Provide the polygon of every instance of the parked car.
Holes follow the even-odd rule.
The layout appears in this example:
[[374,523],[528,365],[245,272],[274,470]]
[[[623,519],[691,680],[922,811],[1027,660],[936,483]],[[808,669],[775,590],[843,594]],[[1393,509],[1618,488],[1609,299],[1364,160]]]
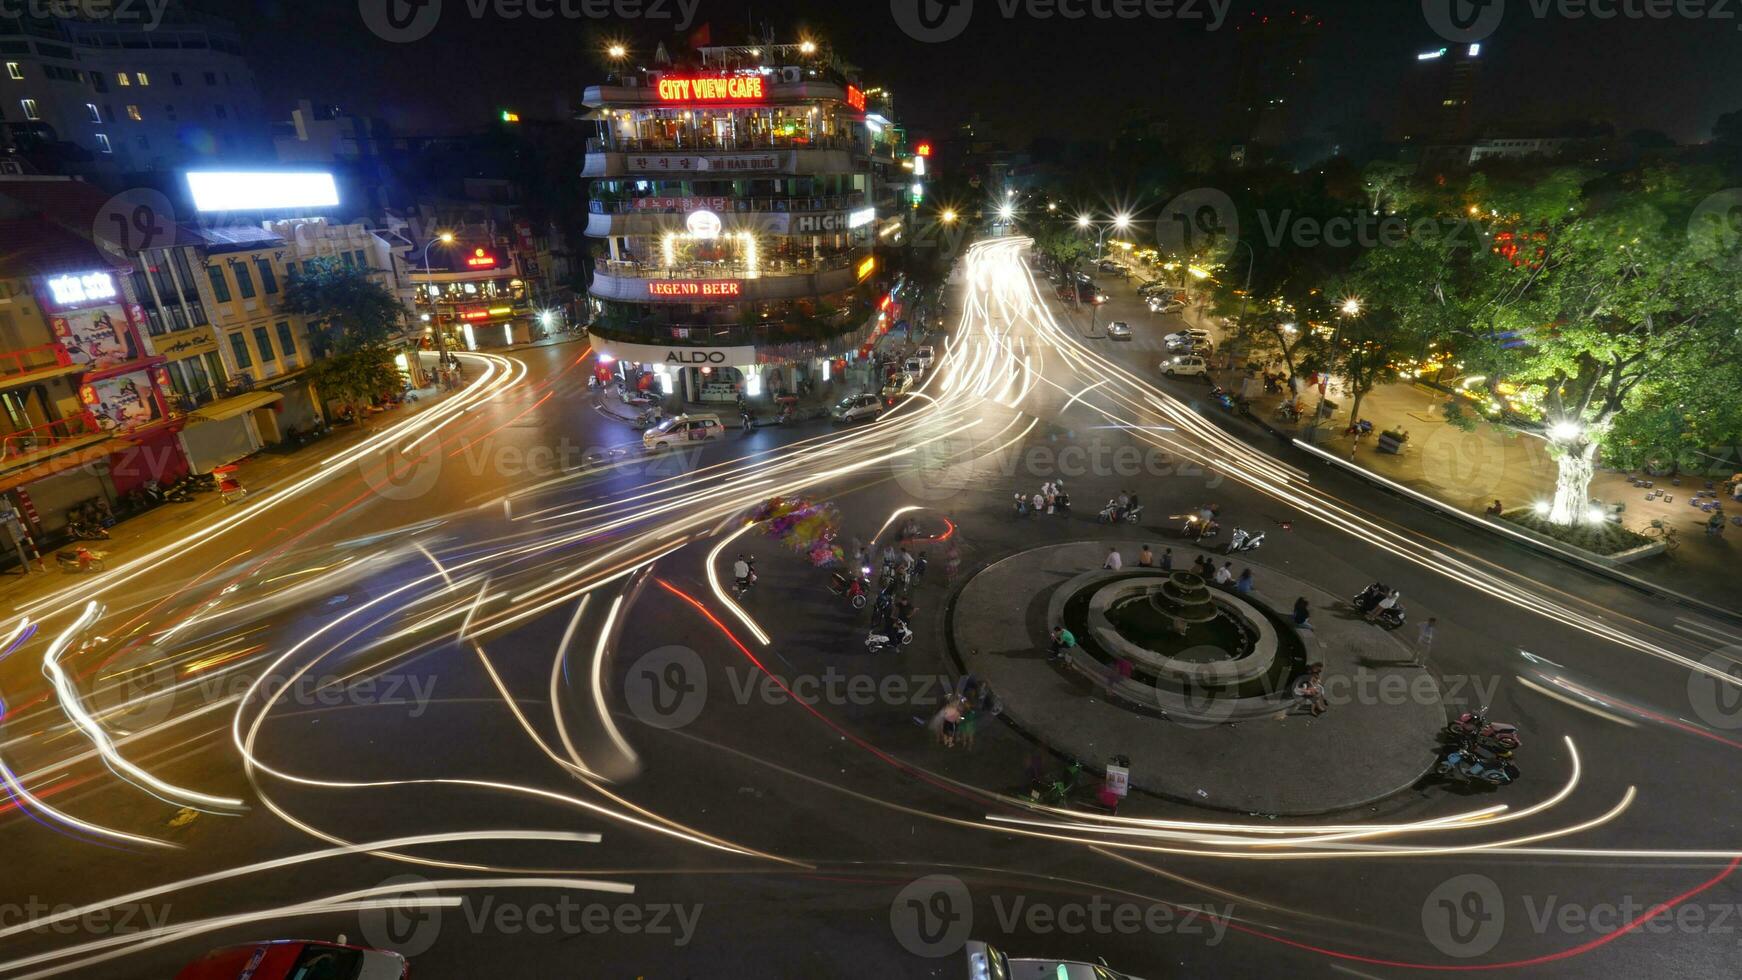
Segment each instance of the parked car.
[[1107,335],[1110,340],[1132,340],[1132,333],[1129,324],[1124,321],[1112,321],[1107,328]]
[[864,393],[847,396],[839,401],[831,410],[830,415],[833,422],[848,423],[877,419],[886,409],[883,400],[877,395]]
[[1090,283],[1079,283],[1077,289],[1078,301],[1099,304],[1106,302],[1108,296],[1099,290],[1091,281]]
[[935,348],[929,345],[918,347],[913,356],[913,357],[921,362],[925,369],[929,370],[935,359]]
[[1158,292],[1176,292],[1178,287],[1158,280],[1151,280],[1141,284],[1136,288],[1140,296],[1147,297]]
[[1011,958],[991,945],[977,941],[970,941],[965,944],[968,980],[1138,980],[1138,978],[1117,972],[1101,965],[1077,961],[1036,958]]
[[410,975],[405,958],[396,952],[318,941],[274,940],[222,948],[210,952],[182,968],[175,976],[175,980],[325,980],[402,980]]
[[1110,260],[1103,260],[1098,263],[1097,267],[1102,273],[1119,274],[1125,273],[1124,267]]
[[1164,361],[1159,365],[1163,374],[1169,377],[1176,377],[1207,376],[1208,370],[1208,363],[1202,356],[1194,355],[1179,355]]
[[1211,343],[1209,332],[1199,329],[1193,328],[1166,335],[1163,340],[1171,346],[1176,344],[1182,346],[1197,344],[1198,345],[1206,345]]
[[643,443],[645,448],[653,450],[664,450],[680,444],[717,440],[724,437],[724,427],[718,416],[711,414],[684,414],[667,419],[643,433]]
[[1148,300],[1147,304],[1150,311],[1157,314],[1170,314],[1182,312],[1185,307],[1185,303],[1165,293],[1153,294]]

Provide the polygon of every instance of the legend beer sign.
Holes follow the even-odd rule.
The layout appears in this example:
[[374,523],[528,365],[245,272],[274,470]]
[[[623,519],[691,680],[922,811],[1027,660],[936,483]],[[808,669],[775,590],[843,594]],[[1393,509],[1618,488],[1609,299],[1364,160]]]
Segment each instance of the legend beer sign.
[[662,77],[657,84],[657,95],[662,102],[675,103],[715,103],[764,101],[767,97],[763,75],[745,75],[743,76],[686,78],[674,77]]
[[653,280],[648,283],[648,296],[659,298],[695,298],[699,299],[734,298],[741,296],[742,283],[738,280]]

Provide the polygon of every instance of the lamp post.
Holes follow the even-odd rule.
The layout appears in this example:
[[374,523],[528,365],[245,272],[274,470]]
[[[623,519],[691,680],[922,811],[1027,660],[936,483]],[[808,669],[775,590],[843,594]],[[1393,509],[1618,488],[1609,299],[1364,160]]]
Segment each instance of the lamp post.
[[[1095,222],[1090,215],[1085,214],[1077,216],[1076,223],[1079,229],[1086,230],[1091,227],[1098,227],[1096,242],[1095,258],[1097,262],[1102,258],[1106,233],[1110,229],[1125,230],[1130,226],[1130,216],[1125,213],[1118,213],[1108,222]],[[1091,316],[1088,336],[1093,340],[1098,312],[1098,304],[1090,302]],[[1072,283],[1072,293],[1076,294],[1076,284]]]
[[[447,359],[444,330],[436,304],[432,298],[430,302],[432,315],[431,320],[436,338],[438,357],[438,371],[445,371]],[[424,267],[426,296],[432,274],[429,259],[429,248],[438,241],[444,244],[451,244],[454,240],[454,235],[450,232],[441,232],[434,238],[428,240],[422,250],[422,263]]]
[[[1334,357],[1339,348],[1344,321],[1349,318],[1358,317],[1362,311],[1362,302],[1359,297],[1346,297],[1340,307],[1340,316],[1333,337],[1330,356]],[[1320,425],[1324,417],[1324,409],[1328,393],[1328,376],[1320,378],[1320,397],[1314,411],[1310,441],[1316,444]]]

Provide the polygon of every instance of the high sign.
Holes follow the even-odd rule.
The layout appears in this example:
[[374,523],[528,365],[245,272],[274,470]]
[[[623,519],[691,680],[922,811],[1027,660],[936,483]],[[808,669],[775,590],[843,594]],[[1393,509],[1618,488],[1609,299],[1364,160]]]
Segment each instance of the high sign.
[[700,102],[761,101],[767,98],[764,79],[760,74],[724,77],[684,78],[662,77],[657,84],[657,94],[662,101],[679,103]]
[[648,283],[648,295],[652,297],[673,298],[707,298],[736,297],[741,295],[741,282],[737,280],[655,280]]
[[239,171],[188,171],[186,177],[196,210],[203,212],[244,210],[248,211],[286,209],[329,208],[338,206],[340,201],[333,174],[324,172]]
[[637,198],[632,201],[633,210],[644,211],[688,212],[697,210],[724,211],[728,208],[729,198],[722,196],[711,197],[668,196]]
[[117,298],[118,291],[112,274],[100,271],[76,275],[65,275],[47,279],[47,286],[55,305],[63,307]]
[[821,213],[796,215],[792,220],[792,230],[796,233],[811,233],[844,230],[857,226],[851,224],[851,216],[844,212]]
[[465,264],[470,268],[494,268],[499,264],[496,255],[481,247],[475,249],[472,255],[466,257]]
[[684,345],[636,344],[595,336],[592,340],[596,354],[612,360],[674,369],[680,367],[729,366],[744,367],[758,362],[757,349],[749,346],[735,347],[700,347]]
[[761,153],[706,156],[661,154],[630,154],[625,163],[631,173],[679,171],[690,172],[717,172],[772,171],[780,168],[786,155],[778,153]]
[[846,101],[849,106],[861,112],[866,111],[866,99],[864,93],[855,86],[849,85],[846,89]]
[[920,142],[915,148],[915,155],[922,157],[930,157],[933,153],[933,147],[931,143],[927,142]]

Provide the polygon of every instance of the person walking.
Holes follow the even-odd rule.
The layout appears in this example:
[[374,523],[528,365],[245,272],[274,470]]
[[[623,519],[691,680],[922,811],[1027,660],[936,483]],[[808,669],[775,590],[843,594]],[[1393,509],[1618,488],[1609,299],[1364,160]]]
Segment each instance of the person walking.
[[1103,568],[1107,570],[1121,570],[1123,563],[1122,557],[1116,547],[1110,547],[1104,563]]
[[1160,560],[1160,568],[1165,571],[1171,571],[1173,568],[1173,562],[1174,558],[1172,548],[1165,548]]
[[1236,592],[1242,595],[1250,595],[1254,587],[1254,580],[1251,568],[1247,568],[1242,571],[1234,587]]
[[1144,544],[1141,549],[1138,558],[1138,567],[1147,568],[1151,568],[1155,566],[1155,557],[1149,545]]
[[1424,667],[1426,659],[1431,647],[1436,632],[1437,618],[1429,617],[1420,626],[1416,640],[1412,664],[1418,667]]

